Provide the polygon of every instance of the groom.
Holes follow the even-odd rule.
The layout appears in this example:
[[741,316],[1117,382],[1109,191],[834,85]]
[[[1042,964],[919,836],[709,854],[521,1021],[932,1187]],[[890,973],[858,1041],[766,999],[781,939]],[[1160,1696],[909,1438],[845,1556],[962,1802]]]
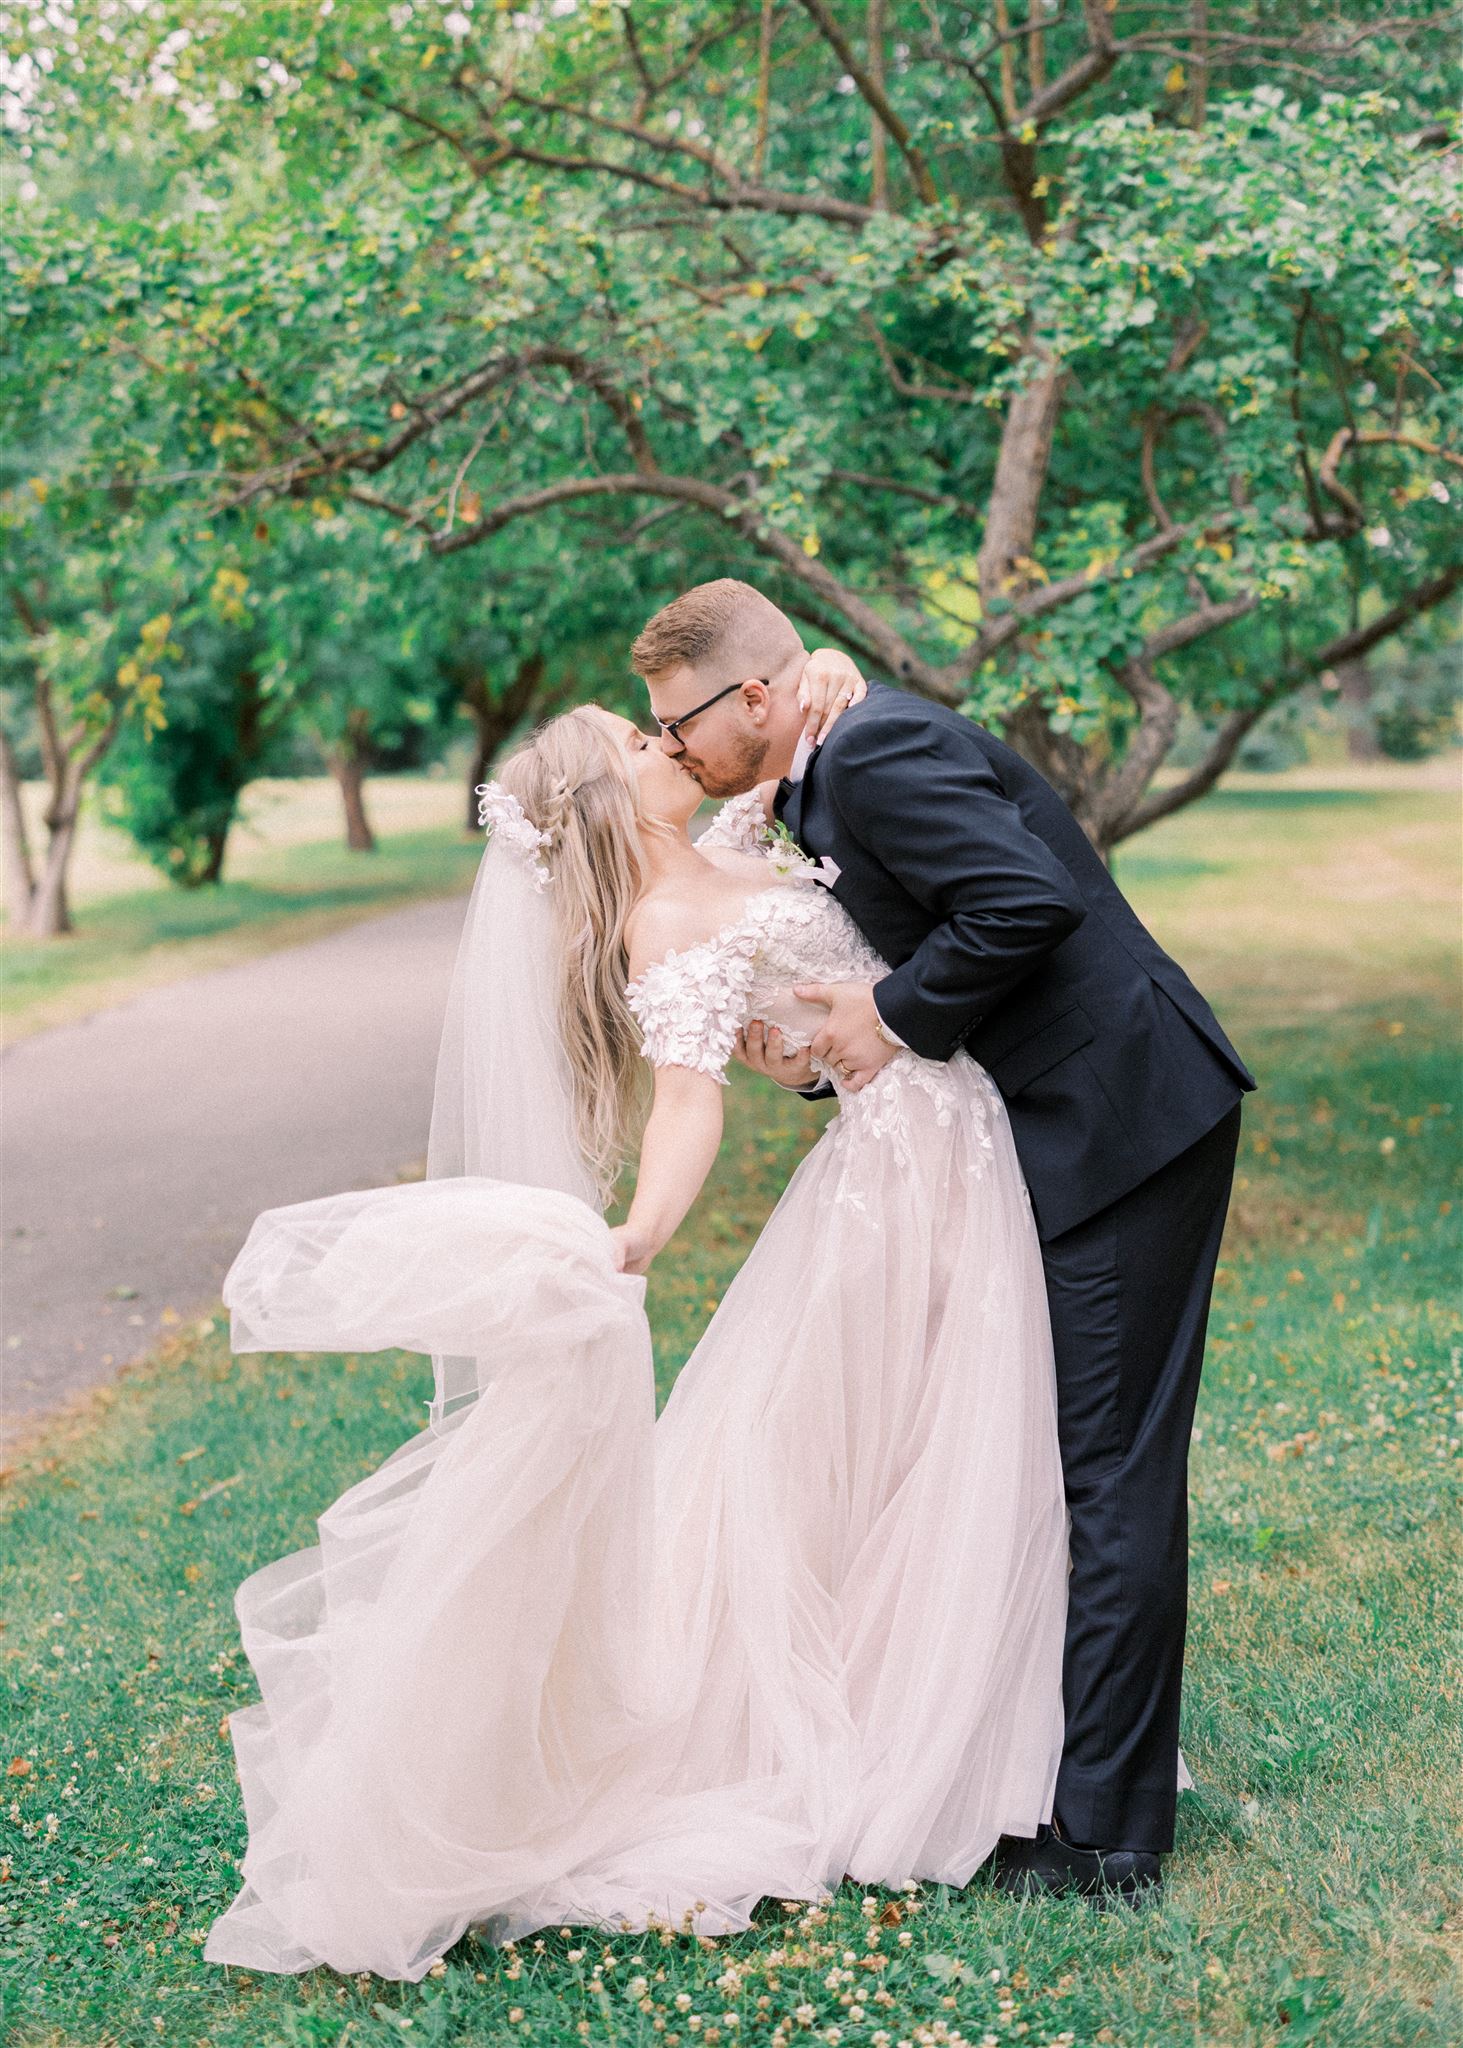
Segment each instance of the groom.
[[[1242,1094],[1256,1084],[1198,991],[1140,923],[1060,797],[1027,762],[985,729],[950,710],[878,684],[810,751],[796,694],[806,652],[790,619],[750,585],[725,578],[694,587],[654,616],[635,642],[631,662],[647,684],[664,746],[716,798],[778,778],[775,812],[801,845],[839,867],[833,890],[892,971],[878,982],[800,990],[829,1009],[813,1048],[860,1088],[903,1046],[938,1060],[963,1047],[987,1070],[1005,1098],[1041,1241],[1055,1348],[1059,1430],[1070,1519],[1071,1570],[1063,1675],[1065,1738],[1051,1825],[1033,1841],[1004,1838],[993,1871],[1004,1890],[1134,1897],[1157,1886],[1173,1836],[1187,1587],[1187,1455],[1211,1291],[1236,1155]],[[812,1086],[812,1066],[752,1027],[746,1060],[788,1086]]]

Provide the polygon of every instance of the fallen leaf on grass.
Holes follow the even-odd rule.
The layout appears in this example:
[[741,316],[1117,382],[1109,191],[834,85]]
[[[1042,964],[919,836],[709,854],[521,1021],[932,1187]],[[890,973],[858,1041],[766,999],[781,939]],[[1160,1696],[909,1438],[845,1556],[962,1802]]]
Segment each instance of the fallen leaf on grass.
[[186,1515],[192,1515],[201,1504],[240,1482],[244,1475],[239,1473],[219,1481],[204,1490],[196,1497],[179,1505],[177,1512]]

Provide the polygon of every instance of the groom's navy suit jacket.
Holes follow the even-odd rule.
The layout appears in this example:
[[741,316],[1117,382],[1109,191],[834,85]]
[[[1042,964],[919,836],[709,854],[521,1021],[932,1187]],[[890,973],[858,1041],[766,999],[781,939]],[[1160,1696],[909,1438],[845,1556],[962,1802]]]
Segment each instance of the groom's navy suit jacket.
[[833,891],[893,971],[876,985],[876,1005],[888,1026],[925,1058],[945,1059],[962,1046],[987,1070],[1003,1094],[1042,1240],[1057,1237],[1132,1190],[1212,1129],[1256,1083],[1202,996],[1136,917],[1062,799],[1033,767],[984,728],[945,708],[877,683],[810,758],[802,782],[778,787],[776,811],[798,842],[841,869]]

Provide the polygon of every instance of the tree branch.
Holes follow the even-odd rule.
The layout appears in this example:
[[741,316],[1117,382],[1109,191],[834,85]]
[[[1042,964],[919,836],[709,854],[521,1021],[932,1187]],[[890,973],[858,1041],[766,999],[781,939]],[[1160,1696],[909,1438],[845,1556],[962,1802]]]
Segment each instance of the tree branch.
[[1111,834],[1108,844],[1115,844],[1208,793],[1231,764],[1245,736],[1273,705],[1320,673],[1359,658],[1448,597],[1463,584],[1463,559],[1416,587],[1367,626],[1340,634],[1320,649],[1288,666],[1251,706],[1227,716],[1200,765],[1177,783],[1148,795],[1136,804]]
[[705,480],[658,471],[574,476],[500,502],[471,525],[435,534],[427,545],[432,555],[450,555],[490,537],[511,523],[554,506],[593,498],[648,496],[692,505],[723,521],[750,540],[821,602],[843,616],[864,650],[883,663],[891,673],[926,694],[947,702],[956,702],[956,694],[938,672],[916,654],[894,627],[876,610],[788,536],[769,526],[754,507],[728,490]]
[[825,0],[801,0],[802,7],[811,17],[903,157],[922,202],[931,206],[938,205],[938,193],[927,160],[912,139],[909,129],[890,101],[882,84],[861,61]]

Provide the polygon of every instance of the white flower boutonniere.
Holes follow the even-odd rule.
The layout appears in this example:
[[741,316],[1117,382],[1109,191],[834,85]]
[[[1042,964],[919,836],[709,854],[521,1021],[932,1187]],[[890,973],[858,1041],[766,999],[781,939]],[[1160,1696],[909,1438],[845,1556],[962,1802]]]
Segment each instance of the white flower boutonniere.
[[768,828],[768,854],[778,874],[810,880],[831,889],[841,874],[841,868],[827,856],[815,860],[800,846],[783,821],[778,820]]

